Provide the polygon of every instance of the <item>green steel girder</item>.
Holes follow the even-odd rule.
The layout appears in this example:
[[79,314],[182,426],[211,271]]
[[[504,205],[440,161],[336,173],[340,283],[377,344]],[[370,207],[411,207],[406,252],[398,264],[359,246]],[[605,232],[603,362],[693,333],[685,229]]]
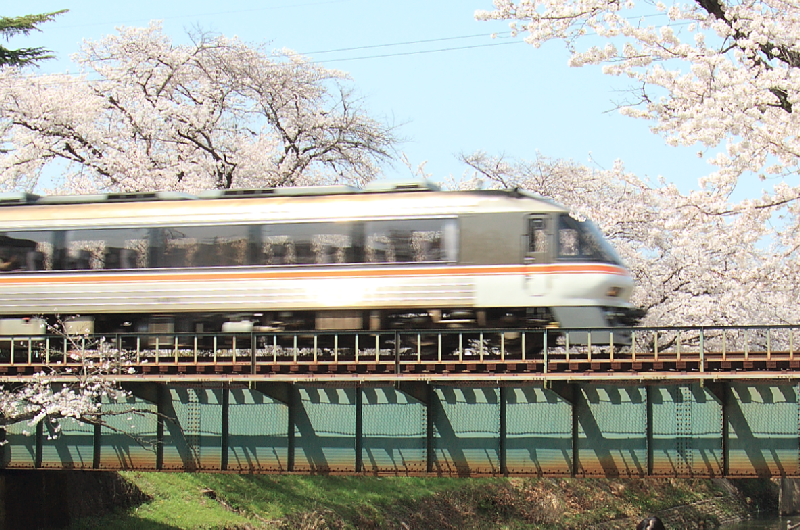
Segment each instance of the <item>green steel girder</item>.
[[41,423],[30,436],[24,436],[25,425],[10,425],[1,457],[4,468],[169,469],[252,472],[312,472],[468,474],[590,476],[800,476],[800,392],[796,384],[731,383],[623,385],[551,382],[547,384],[443,385],[421,381],[381,385],[321,385],[260,382],[249,388],[172,387],[149,382],[125,386],[139,403],[152,403],[156,420],[134,419],[135,427],[155,440],[153,457],[115,457],[132,452],[133,445],[99,426],[80,426],[65,419],[62,437],[52,441]]

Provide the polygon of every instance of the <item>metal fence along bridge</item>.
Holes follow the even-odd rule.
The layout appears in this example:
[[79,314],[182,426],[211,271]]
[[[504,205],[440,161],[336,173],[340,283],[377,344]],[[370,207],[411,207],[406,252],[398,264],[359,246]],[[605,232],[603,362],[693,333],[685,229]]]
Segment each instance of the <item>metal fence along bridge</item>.
[[[103,337],[71,336],[0,337],[0,380],[5,384],[23,383],[46,371],[55,383],[71,381],[89,363],[108,362],[114,374],[109,376],[131,392],[126,402],[103,402],[106,425],[89,425],[63,419],[59,437],[45,421],[34,428],[23,422],[9,426],[0,462],[7,469],[43,468],[78,469],[202,470],[247,473],[331,473],[476,475],[738,477],[763,476],[800,477],[800,326],[754,326],[748,327],[565,329],[404,330],[385,332],[290,332],[118,334]],[[145,414],[112,414],[133,408]]]

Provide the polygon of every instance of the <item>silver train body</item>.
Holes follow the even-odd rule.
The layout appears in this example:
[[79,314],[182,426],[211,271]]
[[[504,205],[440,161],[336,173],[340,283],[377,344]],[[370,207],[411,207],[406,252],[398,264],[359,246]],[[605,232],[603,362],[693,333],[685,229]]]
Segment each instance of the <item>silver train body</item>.
[[3,194],[0,202],[0,334],[31,333],[41,320],[59,318],[87,331],[187,331],[301,329],[377,329],[468,326],[517,327],[607,327],[630,323],[632,276],[593,225],[570,218],[568,210],[552,201],[517,190],[445,192],[426,184],[392,184],[361,190],[342,186],[205,192],[197,196],[169,193],[39,197],[25,194]]

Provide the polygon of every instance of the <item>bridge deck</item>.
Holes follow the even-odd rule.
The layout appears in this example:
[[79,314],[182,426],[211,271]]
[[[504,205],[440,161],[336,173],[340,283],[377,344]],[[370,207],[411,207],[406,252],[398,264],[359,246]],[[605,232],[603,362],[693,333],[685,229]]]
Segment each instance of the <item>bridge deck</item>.
[[800,475],[800,355],[795,350],[798,328],[779,327],[638,329],[626,330],[428,330],[379,333],[364,332],[118,335],[104,337],[0,337],[0,381],[23,382],[44,369],[53,381],[73,381],[86,362],[109,361],[117,373],[110,375],[132,393],[126,402],[103,402],[103,410],[110,413],[103,424],[90,425],[63,418],[60,427],[42,421],[33,429],[26,422],[10,425],[0,452],[0,468],[195,470],[247,473],[338,473],[464,475],[739,477]]
[[87,358],[113,359],[124,373],[117,378],[185,380],[216,378],[294,380],[352,378],[364,380],[411,379],[483,379],[487,378],[622,379],[684,378],[697,380],[711,378],[740,379],[745,377],[783,379],[795,377],[800,369],[800,354],[794,346],[800,342],[800,328],[791,326],[752,327],[644,328],[593,330],[427,330],[376,332],[300,332],[185,334],[121,334],[102,337],[0,337],[0,381],[23,380],[44,369],[60,371],[77,368]]

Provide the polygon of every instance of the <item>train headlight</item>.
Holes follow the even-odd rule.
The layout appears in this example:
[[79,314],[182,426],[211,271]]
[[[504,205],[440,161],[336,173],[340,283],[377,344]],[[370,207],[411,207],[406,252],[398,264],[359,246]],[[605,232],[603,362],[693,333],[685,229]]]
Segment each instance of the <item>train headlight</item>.
[[615,298],[620,296],[622,292],[622,288],[620,287],[616,287],[616,286],[608,289],[606,296]]

